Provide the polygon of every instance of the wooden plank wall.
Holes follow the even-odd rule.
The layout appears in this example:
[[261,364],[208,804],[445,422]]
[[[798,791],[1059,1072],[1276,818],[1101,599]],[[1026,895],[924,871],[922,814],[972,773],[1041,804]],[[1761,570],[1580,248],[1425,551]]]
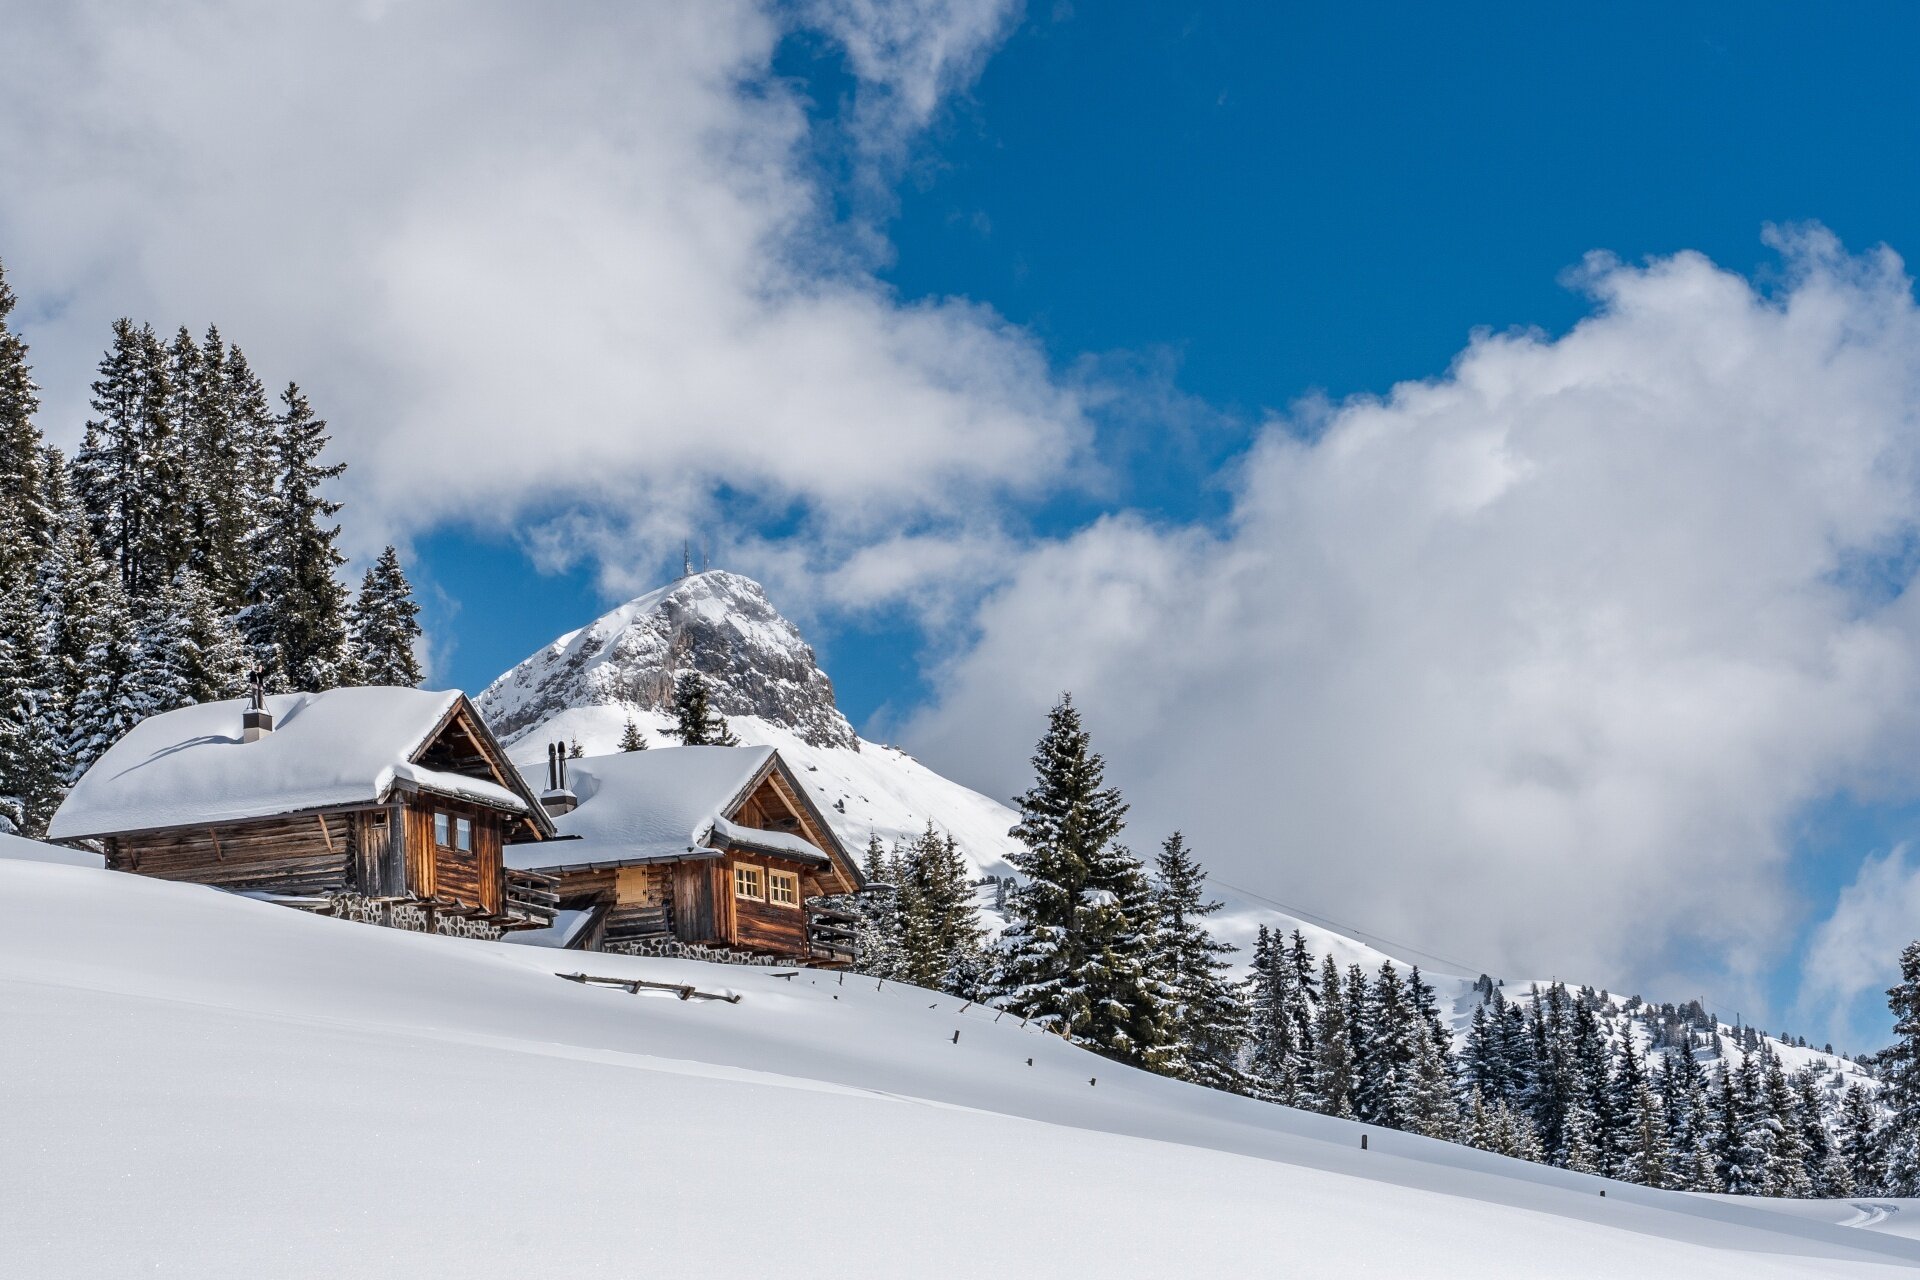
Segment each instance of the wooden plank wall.
[[803,909],[741,899],[734,899],[736,924],[733,945],[748,950],[804,957],[806,953],[806,917]]
[[[502,858],[503,841],[500,819],[490,812],[453,802],[421,797],[406,808],[408,884],[418,896],[455,902],[493,914],[503,913],[505,897]],[[436,811],[470,819],[474,825],[474,850],[464,854],[449,848],[438,848],[435,841],[434,818]]]
[[289,818],[110,838],[108,867],[163,878],[210,884],[226,888],[301,894],[312,894],[348,888],[352,857],[352,824],[346,814]]
[[674,897],[673,902],[675,935],[682,941],[697,943],[725,942],[731,923],[731,887],[727,885],[724,894],[717,890],[721,876],[730,874],[723,860],[699,860],[672,864]]

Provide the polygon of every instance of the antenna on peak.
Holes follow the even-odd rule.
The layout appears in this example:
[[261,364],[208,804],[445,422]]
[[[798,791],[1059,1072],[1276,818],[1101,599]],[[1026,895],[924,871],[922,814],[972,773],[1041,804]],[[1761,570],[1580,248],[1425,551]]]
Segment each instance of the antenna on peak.
[[683,569],[682,578],[693,576],[693,564],[691,556],[690,540],[684,540],[683,545]]

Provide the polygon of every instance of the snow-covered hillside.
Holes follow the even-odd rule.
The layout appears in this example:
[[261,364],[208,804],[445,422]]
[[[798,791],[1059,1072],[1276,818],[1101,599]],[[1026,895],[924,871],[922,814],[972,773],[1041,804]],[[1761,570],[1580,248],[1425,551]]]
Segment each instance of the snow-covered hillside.
[[[547,742],[576,742],[590,755],[615,751],[630,718],[655,745],[668,745],[672,682],[681,671],[698,670],[708,677],[717,704],[744,743],[776,747],[811,788],[813,800],[856,854],[876,835],[887,845],[911,839],[931,823],[954,838],[978,876],[1009,874],[1016,814],[1010,807],[943,777],[901,750],[857,738],[833,701],[832,685],[796,626],[779,614],[757,582],[737,574],[713,571],[686,577],[616,608],[538,651],[495,680],[476,702],[519,765],[543,767]],[[1300,931],[1317,957],[1331,954],[1342,969],[1356,963],[1370,974],[1389,958],[1404,969],[1411,958],[1221,888],[1224,910],[1211,921],[1215,932],[1248,955],[1260,925],[1284,935]],[[1426,968],[1444,1011],[1462,1036],[1478,1001],[1475,975]],[[1848,1061],[1769,1039],[1787,1067],[1821,1063],[1836,1080],[1859,1069]],[[1508,980],[1508,999],[1524,999],[1531,983]],[[1645,1027],[1636,1028],[1636,1038],[1645,1046]]]
[[[0,1061],[6,1141],[0,1143],[0,1249],[8,1274],[37,1277],[443,1275],[1144,1276],[1283,1273],[1359,1277],[1581,1277],[1622,1272],[1717,1277],[1899,1275],[1920,1267],[1920,1244],[1893,1233],[1917,1215],[1912,1202],[1778,1207],[1648,1191],[1405,1135],[1359,1127],[1133,1072],[952,997],[833,975],[566,953],[412,934],[300,914],[209,889],[12,856],[33,847],[7,841],[0,849]],[[668,980],[741,997],[725,1004],[575,985],[554,975],[577,969],[612,977]]]

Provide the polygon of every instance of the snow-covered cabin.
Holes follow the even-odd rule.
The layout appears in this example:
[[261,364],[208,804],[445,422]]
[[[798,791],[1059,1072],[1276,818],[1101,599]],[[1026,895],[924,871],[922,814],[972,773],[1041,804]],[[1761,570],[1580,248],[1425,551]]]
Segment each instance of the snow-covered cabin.
[[353,687],[266,697],[258,707],[243,699],[195,705],[146,718],[112,746],[81,778],[50,822],[49,839],[98,847],[110,868],[257,894],[315,911],[427,931],[477,936],[550,925],[553,915],[552,878],[507,868],[502,854],[509,841],[541,842],[554,836],[552,821],[464,694],[385,687]]
[[813,964],[844,963],[852,958],[845,921],[813,900],[856,891],[863,883],[857,866],[777,751],[770,747],[695,746],[627,752],[564,761],[566,777],[528,778],[578,806],[553,818],[559,839],[507,849],[508,866],[558,876],[560,915],[545,941],[567,948],[643,952],[692,945]]

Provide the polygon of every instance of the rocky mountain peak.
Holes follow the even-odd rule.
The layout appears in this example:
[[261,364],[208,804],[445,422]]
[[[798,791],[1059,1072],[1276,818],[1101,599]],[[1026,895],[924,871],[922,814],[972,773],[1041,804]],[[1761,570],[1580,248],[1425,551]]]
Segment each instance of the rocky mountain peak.
[[511,740],[568,709],[611,704],[671,715],[674,684],[681,673],[693,669],[708,678],[717,710],[728,716],[754,716],[793,731],[810,745],[858,750],[859,738],[835,704],[832,685],[797,628],[773,607],[759,582],[735,573],[714,570],[685,577],[607,612],[588,626],[563,636],[506,672],[478,697],[478,708],[502,739]]

